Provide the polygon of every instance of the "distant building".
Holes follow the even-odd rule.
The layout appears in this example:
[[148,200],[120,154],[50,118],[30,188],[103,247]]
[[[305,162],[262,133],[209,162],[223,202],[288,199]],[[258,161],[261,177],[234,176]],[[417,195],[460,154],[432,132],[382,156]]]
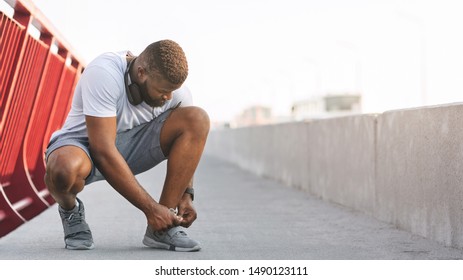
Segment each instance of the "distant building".
[[353,114],[361,114],[361,94],[330,94],[325,96],[301,101],[294,103],[291,110],[291,114],[294,120],[314,119],[323,118]]
[[250,126],[259,125],[263,125],[272,123],[273,121],[272,109],[268,107],[262,106],[256,105],[258,106],[253,106],[246,109],[238,116],[234,119],[233,126],[235,127]]

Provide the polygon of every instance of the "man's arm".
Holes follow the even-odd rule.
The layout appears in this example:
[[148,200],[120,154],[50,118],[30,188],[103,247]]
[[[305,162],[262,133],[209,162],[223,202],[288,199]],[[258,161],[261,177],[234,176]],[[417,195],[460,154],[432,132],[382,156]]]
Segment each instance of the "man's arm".
[[171,213],[167,207],[161,205],[154,200],[138,182],[124,159],[115,146],[117,126],[116,117],[98,117],[86,116],[86,120],[91,154],[96,166],[105,177],[110,185],[136,207],[145,213],[149,224],[153,230],[158,231],[165,230],[180,223],[181,219]]

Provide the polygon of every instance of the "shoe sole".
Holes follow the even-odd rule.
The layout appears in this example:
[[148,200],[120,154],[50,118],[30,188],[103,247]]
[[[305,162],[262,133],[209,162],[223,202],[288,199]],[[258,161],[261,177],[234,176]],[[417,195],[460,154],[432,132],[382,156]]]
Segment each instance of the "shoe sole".
[[95,248],[94,244],[90,245],[92,246],[87,246],[83,245],[79,246],[72,246],[66,245],[65,248],[69,250],[91,250]]
[[189,248],[181,247],[177,247],[173,245],[170,245],[165,243],[159,242],[145,236],[143,239],[143,243],[144,245],[152,248],[169,250],[170,251],[189,252],[198,251],[201,249],[200,245],[197,245],[193,247]]

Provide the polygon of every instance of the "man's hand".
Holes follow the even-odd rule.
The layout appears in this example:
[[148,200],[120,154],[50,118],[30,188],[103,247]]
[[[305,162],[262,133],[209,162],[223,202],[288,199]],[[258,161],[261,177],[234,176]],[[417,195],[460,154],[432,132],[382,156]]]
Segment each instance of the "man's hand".
[[191,195],[185,193],[179,203],[178,208],[178,216],[182,218],[183,219],[180,223],[180,225],[187,228],[196,220],[197,216],[197,214],[192,202],[191,197]]
[[153,231],[164,231],[169,229],[175,226],[181,225],[183,221],[182,217],[178,216],[173,212],[163,205],[157,204],[155,210],[147,216],[148,224]]

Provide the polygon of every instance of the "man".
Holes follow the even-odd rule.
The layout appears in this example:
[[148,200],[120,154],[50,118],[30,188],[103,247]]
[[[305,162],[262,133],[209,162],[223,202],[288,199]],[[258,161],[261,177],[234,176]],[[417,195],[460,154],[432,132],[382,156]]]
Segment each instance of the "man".
[[[106,179],[112,187],[146,215],[147,227],[143,242],[146,246],[177,251],[196,251],[200,249],[199,243],[190,238],[180,227],[189,227],[197,217],[193,202],[193,176],[203,151],[209,129],[209,119],[205,111],[192,105],[191,93],[182,85],[188,75],[188,66],[184,52],[178,44],[170,40],[161,40],[150,45],[136,58],[128,52],[103,54],[90,63],[83,73],[76,87],[71,108],[63,128],[52,135],[46,154],[47,167],[45,181],[51,194],[58,204],[65,235],[66,249],[94,249],[91,231],[85,220],[84,204],[77,197],[87,184]],[[168,158],[166,177],[159,202],[155,201],[138,182],[134,176],[155,166]]]

